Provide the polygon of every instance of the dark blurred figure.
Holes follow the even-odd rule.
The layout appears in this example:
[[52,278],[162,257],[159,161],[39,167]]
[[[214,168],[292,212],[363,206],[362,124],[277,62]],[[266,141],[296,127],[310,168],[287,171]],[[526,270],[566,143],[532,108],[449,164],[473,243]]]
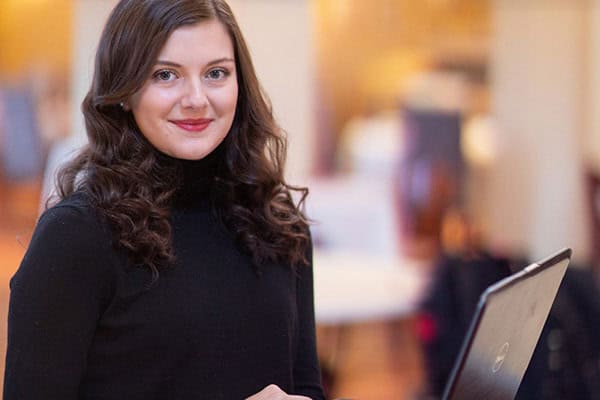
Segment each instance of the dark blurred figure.
[[567,272],[552,309],[517,396],[517,399],[572,399],[583,400],[600,398],[600,342],[597,337],[600,327],[600,292],[593,275],[589,270],[571,267]]
[[591,225],[590,246],[592,252],[591,257],[591,263],[592,269],[599,278],[600,276],[600,172],[591,166],[587,166],[585,172],[586,191],[589,214],[589,220]]
[[405,246],[405,252],[413,256],[422,256],[429,257],[439,252],[440,246],[439,239],[445,213],[451,207],[455,207],[462,203],[465,165],[460,148],[460,136],[463,116],[458,112],[451,112],[413,109],[405,106],[402,111],[405,131],[405,146],[400,162],[400,170],[397,189],[400,230]]

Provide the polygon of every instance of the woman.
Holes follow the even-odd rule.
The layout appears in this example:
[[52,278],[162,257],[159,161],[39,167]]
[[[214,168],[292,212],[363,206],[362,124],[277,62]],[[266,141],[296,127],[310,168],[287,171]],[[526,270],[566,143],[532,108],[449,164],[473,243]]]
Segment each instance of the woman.
[[323,399],[315,345],[310,238],[307,223],[290,193],[298,189],[302,201],[308,191],[286,185],[282,174],[285,143],[259,87],[245,42],[229,7],[223,0],[121,0],[109,17],[98,47],[93,84],[82,106],[90,143],[58,175],[59,202],[42,214],[23,262],[12,280],[4,399],[285,399]]

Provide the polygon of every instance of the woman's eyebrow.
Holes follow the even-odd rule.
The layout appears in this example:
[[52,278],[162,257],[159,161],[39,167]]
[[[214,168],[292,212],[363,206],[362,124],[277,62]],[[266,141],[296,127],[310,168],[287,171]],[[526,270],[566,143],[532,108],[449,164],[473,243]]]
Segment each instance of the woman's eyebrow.
[[177,67],[181,67],[181,65],[177,63],[165,60],[157,60],[155,64],[156,65],[163,65]]
[[[235,59],[228,57],[224,57],[222,58],[216,59],[207,63],[207,66],[209,66],[226,62],[235,62]],[[182,67],[182,65],[178,63],[166,60],[157,60],[155,64],[156,65],[162,65],[176,67]]]
[[235,62],[235,59],[227,57],[223,57],[212,61],[207,64],[207,65],[211,65],[218,64],[226,62]]

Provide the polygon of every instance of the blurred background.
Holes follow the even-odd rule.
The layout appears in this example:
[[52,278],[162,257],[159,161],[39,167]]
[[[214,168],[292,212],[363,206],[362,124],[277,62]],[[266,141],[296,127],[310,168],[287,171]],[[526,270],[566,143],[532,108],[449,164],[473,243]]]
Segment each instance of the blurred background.
[[[286,174],[290,182],[311,188],[306,212],[314,221],[316,306],[319,347],[325,382],[331,396],[367,399],[405,399],[436,398],[445,382],[479,293],[490,283],[564,246],[574,249],[574,266],[567,289],[563,288],[541,340],[523,386],[531,398],[597,398],[600,357],[591,333],[600,327],[600,310],[596,286],[600,269],[600,0],[229,0],[250,46],[260,80],[271,98],[277,118],[288,134],[289,152]],[[78,106],[89,86],[96,43],[103,24],[116,0],[0,0],[0,327],[0,345],[5,349],[8,282],[21,260],[52,183],[56,166],[86,139]]]

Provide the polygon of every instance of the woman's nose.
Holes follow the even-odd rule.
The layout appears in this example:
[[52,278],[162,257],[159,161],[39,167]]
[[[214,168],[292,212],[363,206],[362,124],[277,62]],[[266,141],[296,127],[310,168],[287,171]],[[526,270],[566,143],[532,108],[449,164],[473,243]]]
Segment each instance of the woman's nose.
[[182,97],[181,102],[182,107],[187,108],[202,108],[208,106],[208,100],[201,81],[199,79],[195,79],[187,82],[185,86],[185,90]]

